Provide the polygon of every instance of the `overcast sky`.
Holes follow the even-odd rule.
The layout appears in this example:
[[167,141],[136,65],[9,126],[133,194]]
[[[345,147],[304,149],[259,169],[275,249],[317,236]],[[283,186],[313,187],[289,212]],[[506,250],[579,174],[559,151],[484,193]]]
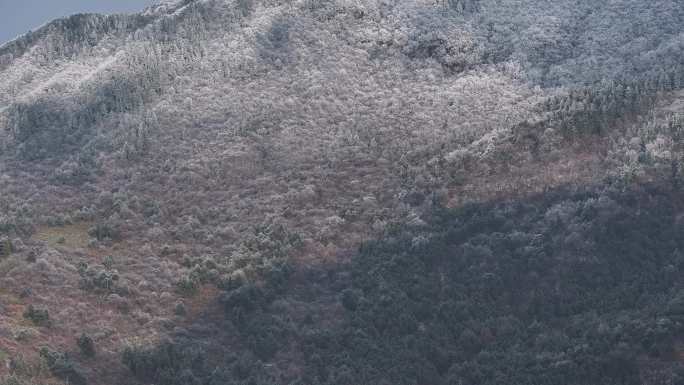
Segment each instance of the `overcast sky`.
[[52,19],[77,13],[95,12],[100,13],[125,13],[138,11],[150,4],[155,0],[0,0],[0,44],[10,40],[17,36],[37,27]]

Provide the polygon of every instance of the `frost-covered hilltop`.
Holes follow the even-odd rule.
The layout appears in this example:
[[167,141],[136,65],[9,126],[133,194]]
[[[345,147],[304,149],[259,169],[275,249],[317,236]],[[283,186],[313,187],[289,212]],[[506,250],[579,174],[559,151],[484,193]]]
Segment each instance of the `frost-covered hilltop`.
[[193,1],[173,0],[160,0],[145,8],[142,12],[143,15],[150,15],[171,14],[184,7],[188,5]]
[[684,9],[680,1],[427,0],[185,0],[162,1],[134,15],[82,14],[56,20],[0,47],[0,311],[0,384],[67,383],[113,384],[677,384],[682,380],[684,207]]

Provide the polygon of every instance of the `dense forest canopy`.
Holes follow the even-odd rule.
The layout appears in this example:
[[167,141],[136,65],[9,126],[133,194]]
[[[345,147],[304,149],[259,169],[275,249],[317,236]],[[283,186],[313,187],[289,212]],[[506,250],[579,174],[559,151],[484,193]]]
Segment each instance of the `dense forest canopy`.
[[616,384],[679,385],[684,379],[684,8],[679,0],[551,1],[531,0],[186,0],[164,1],[133,15],[77,15],[57,20],[0,47],[0,337],[0,384],[408,384]]

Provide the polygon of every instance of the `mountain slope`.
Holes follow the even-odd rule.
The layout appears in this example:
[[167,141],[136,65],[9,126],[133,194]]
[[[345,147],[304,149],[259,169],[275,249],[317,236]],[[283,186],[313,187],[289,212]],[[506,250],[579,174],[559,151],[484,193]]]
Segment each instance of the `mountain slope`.
[[[679,305],[681,186],[684,181],[682,6],[676,0],[592,2],[480,0],[443,1],[345,1],[197,0],[161,3],[135,15],[79,15],[57,20],[0,48],[0,235],[12,241],[14,252],[0,262],[0,308],[0,355],[9,361],[3,375],[41,382],[50,377],[101,384],[144,383],[318,383],[502,383],[519,371],[518,382],[676,383],[680,364],[681,314],[656,308]],[[79,353],[78,337],[85,332],[98,350],[94,360]],[[599,348],[576,328],[613,335]],[[619,233],[601,234],[603,227],[628,231],[635,244],[623,245]],[[50,323],[37,322],[27,306],[50,311]],[[534,222],[556,216],[557,221],[537,228]],[[413,262],[412,250],[434,261]],[[438,302],[431,281],[445,288]],[[528,332],[506,332],[497,322]],[[467,236],[451,228],[473,226]],[[641,302],[620,303],[634,298],[643,289]],[[389,301],[395,313],[379,311]],[[438,350],[418,346],[423,338]],[[588,270],[601,277],[583,279]]]

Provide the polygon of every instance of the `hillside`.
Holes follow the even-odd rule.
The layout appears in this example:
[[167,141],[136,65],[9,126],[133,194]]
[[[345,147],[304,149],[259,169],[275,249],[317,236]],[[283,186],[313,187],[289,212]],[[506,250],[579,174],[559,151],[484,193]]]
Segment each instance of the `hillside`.
[[551,1],[531,0],[319,0],[188,0],[163,2],[133,15],[76,15],[55,21],[0,47],[0,246],[0,361],[0,384],[491,384],[681,384],[684,377],[684,8],[679,0]]

